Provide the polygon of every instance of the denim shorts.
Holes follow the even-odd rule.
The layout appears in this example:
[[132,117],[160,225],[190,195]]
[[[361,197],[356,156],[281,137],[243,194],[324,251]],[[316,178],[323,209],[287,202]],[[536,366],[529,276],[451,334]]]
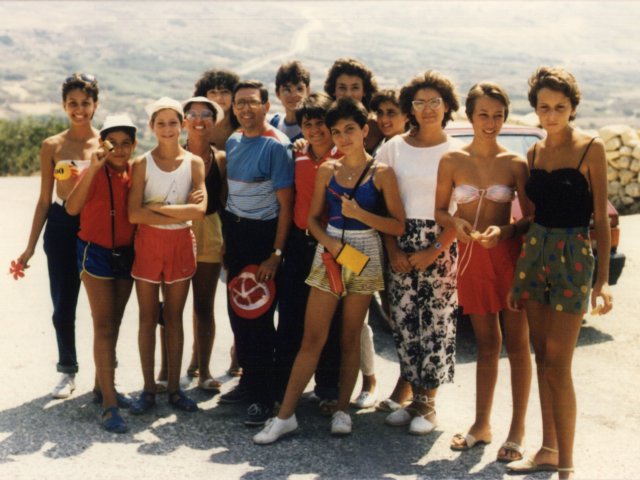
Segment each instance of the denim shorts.
[[95,278],[108,280],[119,279],[132,279],[130,272],[114,272],[111,263],[112,249],[103,247],[94,243],[84,241],[79,238],[77,240],[77,262],[80,278],[84,272]]
[[548,305],[555,310],[573,314],[586,312],[588,307],[594,265],[594,261],[587,227],[567,228],[549,228],[533,223],[526,236],[516,268],[512,290],[512,296],[515,301],[526,300],[533,300],[541,304]]

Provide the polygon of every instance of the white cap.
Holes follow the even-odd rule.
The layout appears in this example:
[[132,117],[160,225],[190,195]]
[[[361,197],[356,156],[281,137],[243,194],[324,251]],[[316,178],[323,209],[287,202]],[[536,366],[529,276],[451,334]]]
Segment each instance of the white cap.
[[116,128],[122,128],[133,129],[134,133],[137,131],[137,127],[133,123],[130,117],[126,114],[118,114],[116,115],[108,115],[106,118],[100,131],[101,135],[107,131]]
[[224,112],[219,104],[203,96],[197,96],[189,99],[183,102],[183,106],[184,114],[186,115],[187,108],[194,103],[203,103],[208,105],[212,107],[216,114],[216,118],[215,123],[218,124],[223,120],[224,116]]
[[176,111],[180,116],[184,116],[182,105],[176,100],[169,97],[163,97],[152,103],[146,106],[145,110],[149,117],[149,120],[156,113],[161,110],[170,109]]

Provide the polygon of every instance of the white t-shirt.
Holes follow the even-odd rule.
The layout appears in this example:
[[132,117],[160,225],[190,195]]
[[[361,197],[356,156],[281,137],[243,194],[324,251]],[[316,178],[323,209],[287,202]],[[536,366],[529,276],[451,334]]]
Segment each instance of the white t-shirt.
[[[444,153],[452,149],[460,148],[463,144],[448,136],[446,142],[432,147],[415,147],[408,144],[401,135],[397,135],[383,145],[377,153],[376,160],[392,167],[398,180],[400,194],[405,210],[406,218],[413,219],[434,220],[436,183],[439,163]],[[455,206],[452,201],[449,208],[450,213],[455,212]]]

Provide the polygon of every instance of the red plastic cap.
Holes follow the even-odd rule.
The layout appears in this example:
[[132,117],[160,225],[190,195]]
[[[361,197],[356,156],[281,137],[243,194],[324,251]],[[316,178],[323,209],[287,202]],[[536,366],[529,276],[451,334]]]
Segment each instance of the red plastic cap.
[[247,266],[235,277],[228,283],[228,293],[232,309],[239,317],[247,319],[254,319],[259,317],[268,311],[273,303],[276,292],[275,280],[271,279],[265,282],[257,282],[255,275],[258,269],[258,265],[253,264]]

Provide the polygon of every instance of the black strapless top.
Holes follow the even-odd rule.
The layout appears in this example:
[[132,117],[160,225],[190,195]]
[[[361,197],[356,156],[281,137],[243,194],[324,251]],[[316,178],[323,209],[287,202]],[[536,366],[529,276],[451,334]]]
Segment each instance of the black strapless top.
[[534,147],[531,173],[524,190],[535,206],[534,222],[548,228],[588,227],[593,211],[593,198],[586,178],[579,169],[595,137],[588,144],[577,167],[556,169],[550,172],[543,169],[534,168],[535,156],[535,149]]

